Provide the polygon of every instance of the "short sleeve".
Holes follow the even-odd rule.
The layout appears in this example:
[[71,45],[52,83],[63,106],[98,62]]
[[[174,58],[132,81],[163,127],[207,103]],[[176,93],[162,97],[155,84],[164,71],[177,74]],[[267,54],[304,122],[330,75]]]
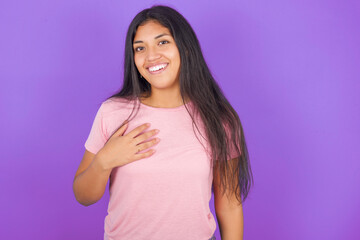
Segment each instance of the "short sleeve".
[[88,137],[84,145],[86,149],[94,154],[96,154],[105,144],[107,140],[106,138],[104,121],[103,116],[103,112],[104,104],[102,104],[98,110],[97,112],[94,120]]

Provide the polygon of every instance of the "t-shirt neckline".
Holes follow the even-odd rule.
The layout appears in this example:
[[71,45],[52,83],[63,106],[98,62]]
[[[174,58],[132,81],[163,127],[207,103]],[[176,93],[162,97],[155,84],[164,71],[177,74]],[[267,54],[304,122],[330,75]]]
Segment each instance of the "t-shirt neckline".
[[191,101],[189,101],[186,103],[177,107],[169,108],[155,107],[148,105],[145,104],[141,102],[139,98],[137,98],[137,99],[141,106],[142,106],[148,109],[156,111],[177,111],[185,109],[185,104],[189,109],[189,107],[191,103]]

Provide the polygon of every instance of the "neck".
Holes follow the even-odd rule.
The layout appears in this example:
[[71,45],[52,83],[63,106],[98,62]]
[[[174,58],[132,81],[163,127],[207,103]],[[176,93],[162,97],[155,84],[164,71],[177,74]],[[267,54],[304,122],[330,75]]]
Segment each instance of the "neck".
[[[145,98],[143,94],[140,98],[140,101],[145,104],[153,107],[164,108],[173,108],[178,107],[184,104],[179,91],[175,92],[176,91],[169,92],[171,91],[164,92],[160,92],[162,93],[156,91],[152,91],[149,97]],[[184,99],[186,104],[189,101],[186,97]]]

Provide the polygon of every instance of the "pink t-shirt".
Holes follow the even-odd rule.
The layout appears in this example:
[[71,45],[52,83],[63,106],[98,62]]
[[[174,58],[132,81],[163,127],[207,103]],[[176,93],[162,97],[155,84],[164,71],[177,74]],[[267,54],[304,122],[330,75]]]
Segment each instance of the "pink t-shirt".
[[[213,234],[216,228],[216,223],[213,215],[210,211],[209,205],[213,176],[210,164],[210,153],[208,144],[192,125],[192,120],[184,105],[174,108],[156,108],[141,103],[139,111],[134,119],[129,122],[128,127],[124,134],[145,123],[152,124],[146,131],[159,128],[160,132],[154,136],[160,138],[160,142],[152,147],[157,151],[151,156],[113,169],[110,178],[110,199],[108,207],[108,214],[105,218],[104,232],[104,240],[162,240],[166,239],[177,240],[208,240]],[[130,114],[134,103],[121,98],[113,98],[103,102],[96,115],[91,131],[85,144],[86,149],[95,154],[102,148],[109,137],[123,122]],[[197,125],[205,138],[205,130],[201,121],[196,117]],[[191,110],[193,106],[190,102],[185,105]],[[231,156],[237,155],[232,151]],[[199,141],[203,142],[203,147]]]

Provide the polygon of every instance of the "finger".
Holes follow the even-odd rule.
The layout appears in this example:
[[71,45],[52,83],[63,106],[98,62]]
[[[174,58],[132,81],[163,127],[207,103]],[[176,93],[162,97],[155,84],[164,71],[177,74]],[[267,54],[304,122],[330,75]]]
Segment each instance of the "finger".
[[137,127],[125,135],[128,136],[132,138],[136,137],[137,135],[146,129],[150,126],[150,123],[147,123],[143,124]]
[[159,142],[160,140],[159,138],[155,138],[153,139],[152,139],[149,141],[136,145],[136,148],[139,149],[141,150],[139,151],[145,150],[153,146]]
[[157,134],[160,131],[157,129],[153,129],[153,130],[146,132],[134,138],[135,139],[135,143],[138,144],[144,141]]
[[148,157],[152,155],[156,152],[155,149],[151,149],[143,153],[137,154],[134,155],[134,161],[142,159]]
[[110,138],[116,137],[118,136],[122,136],[128,127],[128,121],[124,121],[122,125],[112,134]]

